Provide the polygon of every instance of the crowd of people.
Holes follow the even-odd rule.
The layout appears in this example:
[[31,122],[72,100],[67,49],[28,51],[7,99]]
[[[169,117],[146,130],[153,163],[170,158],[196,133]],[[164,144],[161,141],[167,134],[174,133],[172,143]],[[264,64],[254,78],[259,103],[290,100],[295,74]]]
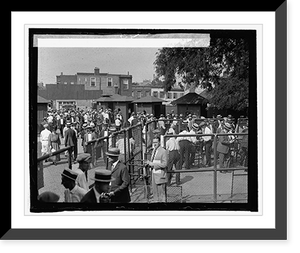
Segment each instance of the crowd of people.
[[[246,119],[238,122],[230,115],[223,117],[219,115],[214,118],[207,119],[193,114],[177,115],[172,112],[166,115],[161,114],[157,121],[153,114],[149,114],[145,112],[131,113],[130,117],[125,121],[120,109],[114,111],[102,108],[98,110],[93,109],[81,110],[50,110],[47,116],[41,124],[44,128],[40,135],[42,146],[42,155],[57,149],[61,146],[60,138],[63,138],[65,147],[72,147],[72,158],[74,163],[79,163],[78,168],[70,171],[66,170],[62,173],[62,183],[65,188],[65,202],[119,202],[126,203],[130,202],[129,185],[130,179],[128,167],[124,158],[124,136],[120,136],[114,147],[103,145],[104,160],[108,162],[107,170],[111,173],[95,170],[94,184],[87,186],[87,174],[91,161],[91,156],[88,152],[87,142],[109,135],[113,132],[141,123],[143,127],[143,142],[147,137],[151,147],[150,157],[143,163],[151,168],[151,180],[153,199],[157,202],[165,202],[165,186],[172,184],[172,170],[191,169],[195,164],[196,153],[200,156],[203,166],[212,167],[213,142],[214,134],[230,133],[234,135],[219,135],[216,147],[219,168],[226,167],[225,162],[230,153],[231,148],[237,145],[241,153],[241,159],[247,168],[248,150],[248,135],[237,136],[233,133],[248,133],[248,123]],[[134,138],[130,137],[130,148],[125,148],[131,152],[134,148]],[[176,173],[175,181],[178,186],[180,183],[180,173]],[[83,154],[78,155],[78,144],[83,146]],[[60,159],[59,155],[54,160],[54,165]],[[109,183],[104,188],[98,185]],[[145,124],[149,122],[154,122],[154,124]],[[77,142],[81,138],[81,145]]]
[[[184,169],[188,170],[194,167],[196,154],[199,158],[201,163],[196,166],[197,168],[202,167],[212,167],[213,151],[213,142],[215,134],[222,134],[217,136],[216,152],[218,163],[217,168],[221,169],[229,166],[227,163],[231,155],[231,150],[239,151],[239,165],[247,167],[248,155],[248,120],[242,117],[237,121],[230,115],[223,117],[219,115],[215,118],[208,119],[203,117],[198,118],[196,115],[189,114],[184,120],[172,120],[166,119],[163,115],[158,119],[157,128],[153,131],[155,136],[160,140],[158,145],[165,149],[167,159],[163,159],[158,162],[163,168],[162,164],[166,164],[165,169],[166,174],[161,177],[165,179],[165,185],[170,185],[173,177],[172,173],[173,169],[180,170]],[[175,180],[175,185],[180,185],[180,173],[176,173]],[[151,157],[154,155],[156,143],[154,143]],[[149,164],[154,168],[155,167],[151,158]],[[219,172],[226,173],[229,171],[225,169]],[[157,198],[162,199],[164,194],[163,193]],[[246,135],[234,135],[237,133],[243,133]],[[231,135],[221,135],[223,134],[233,134]]]

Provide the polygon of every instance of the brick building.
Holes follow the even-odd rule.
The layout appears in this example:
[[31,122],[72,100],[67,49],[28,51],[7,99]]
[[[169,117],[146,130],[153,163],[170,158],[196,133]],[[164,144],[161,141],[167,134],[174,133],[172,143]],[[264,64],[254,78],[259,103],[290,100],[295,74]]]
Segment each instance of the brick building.
[[80,108],[93,107],[94,102],[102,95],[111,95],[118,94],[122,96],[132,96],[132,76],[128,74],[119,74],[101,73],[99,68],[95,67],[93,72],[88,73],[84,72],[79,72],[74,75],[65,75],[62,73],[56,76],[56,84],[46,84],[44,89],[40,88],[38,90],[38,95],[53,101],[54,109],[59,109],[65,106],[75,105],[75,106]]

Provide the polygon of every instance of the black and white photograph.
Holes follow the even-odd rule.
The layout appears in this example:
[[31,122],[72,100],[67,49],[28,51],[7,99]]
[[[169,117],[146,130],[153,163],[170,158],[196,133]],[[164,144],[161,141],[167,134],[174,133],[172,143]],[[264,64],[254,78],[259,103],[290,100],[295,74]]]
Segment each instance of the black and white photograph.
[[[123,250],[121,244],[111,244],[111,240],[135,240],[132,250],[148,248],[144,243],[148,240],[173,240],[172,244],[178,251],[187,250],[193,241],[201,240],[201,250],[212,249],[206,240],[237,240],[232,244],[214,244],[216,249],[233,251],[241,246],[246,253],[263,249],[262,245],[245,244],[245,240],[287,240],[287,159],[286,155],[287,89],[287,1],[271,2],[267,8],[254,3],[244,6],[227,3],[198,11],[143,11],[139,12],[71,11],[11,12],[11,40],[12,146],[11,171],[4,170],[3,178],[10,178],[11,184],[3,195],[4,210],[1,240],[73,240],[72,245],[81,251],[97,245],[89,240],[101,240],[101,246]],[[60,242],[44,247],[43,242],[34,242],[31,252],[43,245],[43,252],[53,252],[55,246],[62,247]],[[160,246],[154,243],[148,246],[151,250]]]
[[29,29],[30,102],[34,109],[30,113],[33,138],[31,142],[32,159],[30,179],[31,212],[47,212],[74,209],[83,210],[231,210],[258,211],[257,142],[257,49],[257,31],[253,29],[211,30],[185,29]]

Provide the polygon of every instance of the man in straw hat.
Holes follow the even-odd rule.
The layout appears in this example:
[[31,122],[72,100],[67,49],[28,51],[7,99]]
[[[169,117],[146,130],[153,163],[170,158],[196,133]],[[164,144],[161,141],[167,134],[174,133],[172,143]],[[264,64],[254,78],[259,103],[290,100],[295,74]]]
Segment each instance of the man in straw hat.
[[79,155],[78,156],[76,161],[78,162],[78,166],[77,168],[75,164],[73,168],[71,169],[78,174],[76,181],[79,186],[84,189],[89,190],[89,186],[87,177],[87,173],[91,168],[91,162],[92,158],[90,154],[88,153],[83,153]]
[[101,169],[97,169],[99,170],[95,170],[95,174],[93,178],[90,178],[95,181],[94,185],[81,200],[82,203],[109,203],[110,201],[110,197],[108,193],[109,189],[110,182],[111,182],[115,179],[113,178],[112,177],[112,172],[109,170]]
[[130,178],[128,170],[126,166],[119,160],[120,150],[117,148],[110,148],[106,154],[108,158],[108,170],[110,170],[112,174],[112,176],[115,180],[110,184],[110,190],[109,194],[111,198],[111,202],[125,203],[129,203],[131,199],[130,197],[129,188]]
[[[190,139],[191,142],[190,146],[191,144],[190,153],[189,166],[192,166],[194,163],[197,145],[198,141],[196,136],[191,136]],[[192,126],[192,128],[189,132],[189,134],[197,134],[197,133],[199,129],[199,125],[197,123],[193,123]]]
[[61,182],[65,189],[66,189],[64,192],[64,202],[70,202],[74,203],[76,202],[80,202],[83,197],[87,192],[88,191],[80,187],[76,184],[76,180],[78,175],[77,173],[73,171],[68,168],[65,168],[61,175]]
[[[205,151],[205,166],[207,167],[211,167],[211,161],[212,143],[212,136],[207,136],[209,135],[202,137],[204,141]],[[213,133],[211,124],[210,123],[208,120],[205,120],[204,123],[204,129],[203,134],[211,134]]]

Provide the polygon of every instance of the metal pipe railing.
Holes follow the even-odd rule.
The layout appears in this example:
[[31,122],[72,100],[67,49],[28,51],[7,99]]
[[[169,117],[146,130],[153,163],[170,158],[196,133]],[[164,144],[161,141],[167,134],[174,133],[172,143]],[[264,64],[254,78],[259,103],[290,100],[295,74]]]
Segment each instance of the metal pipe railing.
[[72,166],[72,160],[71,153],[72,147],[70,146],[68,147],[66,147],[61,149],[54,152],[51,152],[45,155],[38,158],[37,159],[37,163],[39,163],[53,156],[57,155],[66,151],[68,151],[69,155],[68,156],[68,166],[71,170]]
[[[217,200],[217,191],[218,193],[217,186],[217,172],[220,171],[227,170],[223,168],[217,168],[217,146],[218,136],[244,136],[249,134],[247,133],[219,133],[217,134],[186,134],[182,135],[178,134],[174,135],[164,135],[164,144],[166,147],[166,142],[168,138],[177,137],[193,137],[212,136],[213,138],[214,161],[213,172],[214,176],[213,177],[213,200],[216,204]],[[209,169],[190,169],[188,170],[172,170],[171,174],[172,173],[176,173],[195,172],[210,172],[213,170]],[[230,168],[231,171],[240,170],[244,170],[244,168]]]

